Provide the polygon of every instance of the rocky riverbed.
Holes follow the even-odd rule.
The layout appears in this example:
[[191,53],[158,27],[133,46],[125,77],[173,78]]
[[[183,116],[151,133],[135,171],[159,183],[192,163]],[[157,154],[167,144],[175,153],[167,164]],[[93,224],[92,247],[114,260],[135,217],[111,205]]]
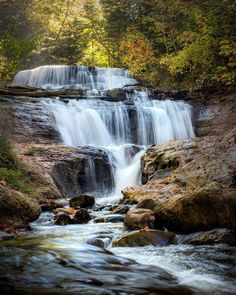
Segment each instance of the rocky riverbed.
[[[75,148],[58,145],[60,137],[54,123],[44,110],[39,98],[16,97],[5,93],[0,99],[1,107],[4,111],[1,115],[1,123],[9,127],[11,142],[26,172],[31,175],[33,181],[37,180],[37,195],[33,200],[17,191],[4,181],[0,181],[0,195],[1,229],[9,233],[2,235],[1,249],[2,261],[1,284],[5,293],[20,294],[42,294],[49,290],[53,294],[69,294],[77,292],[81,294],[120,294],[121,290],[125,294],[233,294],[233,256],[235,252],[236,202],[236,113],[235,94],[220,95],[212,94],[205,97],[195,94],[191,101],[194,110],[196,139],[171,141],[163,144],[149,146],[141,160],[142,184],[123,189],[123,200],[112,206],[102,206],[92,196],[88,197],[87,204],[83,193],[89,185],[85,176],[87,164],[92,156],[95,160],[99,177],[98,181],[102,187],[110,187],[113,181],[108,164],[107,155],[101,150],[94,148]],[[19,228],[26,228],[30,225],[32,230],[15,239],[15,233],[19,233]],[[116,91],[108,96],[116,100],[120,92]],[[36,290],[36,280],[43,287],[42,291]],[[50,278],[45,278],[52,269],[55,274]],[[77,202],[69,201],[73,197],[77,197]],[[32,273],[35,264],[39,269]],[[9,268],[9,274],[4,273],[5,268]],[[14,258],[19,257],[18,265]],[[66,279],[69,270],[70,280]],[[87,260],[81,256],[87,255]]]

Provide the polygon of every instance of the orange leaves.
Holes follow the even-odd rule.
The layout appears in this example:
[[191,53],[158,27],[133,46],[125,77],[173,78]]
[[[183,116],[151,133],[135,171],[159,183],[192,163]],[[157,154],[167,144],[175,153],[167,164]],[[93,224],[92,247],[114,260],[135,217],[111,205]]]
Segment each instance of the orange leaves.
[[69,208],[66,210],[66,213],[71,214],[76,214],[77,210]]
[[145,36],[135,29],[130,29],[126,36],[122,39],[120,43],[119,50],[122,56],[122,61],[126,67],[128,67],[134,75],[142,75],[142,73],[150,69],[156,64],[157,60],[154,54],[154,52],[151,44]]

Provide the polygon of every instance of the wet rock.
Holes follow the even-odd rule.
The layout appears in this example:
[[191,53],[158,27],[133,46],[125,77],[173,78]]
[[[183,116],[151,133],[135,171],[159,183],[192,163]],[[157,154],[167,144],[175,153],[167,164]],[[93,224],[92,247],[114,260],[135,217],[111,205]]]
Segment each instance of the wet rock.
[[158,246],[165,246],[169,244],[174,242],[175,238],[175,234],[170,232],[166,232],[158,230],[139,230],[141,231],[136,231],[123,235],[120,239],[113,241],[112,246],[115,247],[134,247],[151,245]]
[[124,222],[125,225],[128,230],[142,229],[147,227],[149,228],[153,228],[153,226],[155,218],[154,212],[148,209],[144,209],[138,208],[140,209],[135,209],[131,210],[127,213],[125,217]]
[[52,170],[51,175],[55,183],[62,195],[63,196],[67,198],[72,198],[77,195],[81,192],[80,187],[78,181],[78,171],[82,170],[83,157],[79,157],[75,160],[69,160],[61,162],[56,163],[53,167]]
[[87,210],[83,208],[82,208],[78,210],[75,215],[73,219],[73,223],[76,224],[81,224],[88,223],[91,219],[91,217]]
[[72,224],[72,220],[68,214],[61,212],[59,212],[56,216],[55,224],[58,225],[65,225]]
[[234,246],[236,245],[236,232],[233,230],[226,229],[220,228],[222,229],[216,229],[209,231],[202,232],[198,232],[187,235],[179,235],[176,240],[177,244],[184,244],[203,245],[210,245],[222,243],[225,243],[229,245]]
[[13,189],[6,186],[0,186],[0,224],[6,224],[13,225],[17,227],[27,227],[29,222],[36,220],[39,216],[41,212],[41,208],[37,201]]
[[15,237],[15,234],[11,233],[8,233],[4,231],[0,230],[0,240],[6,240],[11,239]]
[[66,199],[57,199],[53,200],[51,199],[47,199],[41,204],[40,204],[42,211],[50,211],[54,210],[58,208],[58,209],[64,206],[67,206],[69,203],[70,202]]
[[89,194],[84,194],[77,197],[73,197],[75,198],[70,199],[69,203],[71,207],[76,208],[80,207],[83,208],[92,208],[95,203],[95,199],[93,195]]
[[125,91],[121,88],[114,88],[116,89],[109,90],[107,91],[107,95],[110,99],[110,100],[115,102],[122,101],[126,100],[126,91]]
[[120,214],[113,214],[104,216],[100,217],[97,217],[92,220],[96,223],[107,223],[105,222],[110,223],[108,222],[113,223],[123,222],[124,220],[124,216]]
[[112,238],[109,236],[103,235],[99,235],[101,236],[97,236],[89,238],[86,242],[91,245],[92,245],[102,248],[106,248],[110,243]]
[[127,205],[117,205],[112,207],[112,212],[115,214],[126,214],[130,209],[131,208]]
[[159,228],[164,226],[173,231],[186,232],[193,232],[223,227],[236,229],[236,211],[232,209],[236,207],[236,190],[223,188],[218,183],[212,183],[207,186],[195,189],[192,193],[180,196],[177,196],[165,202],[161,202],[155,207],[156,225]]

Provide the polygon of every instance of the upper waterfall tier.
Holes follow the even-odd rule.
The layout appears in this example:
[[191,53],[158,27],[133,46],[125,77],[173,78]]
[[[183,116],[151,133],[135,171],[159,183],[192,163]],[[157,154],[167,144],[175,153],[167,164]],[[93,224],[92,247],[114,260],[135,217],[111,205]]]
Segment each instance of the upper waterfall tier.
[[46,89],[51,89],[70,88],[74,89],[95,90],[107,90],[117,88],[121,88],[127,85],[133,85],[138,82],[130,75],[129,71],[123,69],[115,68],[101,68],[90,66],[89,67],[83,66],[76,66],[54,65],[51,66],[42,66],[34,69],[22,71],[18,72],[14,78],[12,85],[15,86],[21,86],[25,87],[27,86]]

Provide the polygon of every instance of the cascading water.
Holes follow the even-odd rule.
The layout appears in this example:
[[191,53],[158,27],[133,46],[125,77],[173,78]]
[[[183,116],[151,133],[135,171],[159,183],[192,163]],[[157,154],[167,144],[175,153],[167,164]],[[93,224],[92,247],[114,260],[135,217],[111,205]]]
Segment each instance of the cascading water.
[[126,85],[132,85],[137,83],[135,79],[131,76],[127,70],[116,68],[103,68],[80,66],[74,66],[54,65],[52,66],[43,66],[30,70],[20,71],[14,78],[12,85],[14,86],[33,87],[47,89],[55,89],[66,88],[90,90],[106,90],[116,88],[120,88]]
[[[70,224],[66,226],[54,225],[54,214],[50,212],[43,212],[39,219],[31,224],[32,230],[26,235],[12,240],[0,241],[0,280],[1,294],[130,294],[235,294],[235,282],[233,273],[235,248],[224,245],[206,246],[181,245],[133,247],[112,247],[111,239],[120,237],[124,230],[123,223],[113,223],[108,220],[104,223],[95,223],[94,219],[86,224]],[[78,149],[86,153],[85,173],[77,181],[87,180],[84,186],[88,190],[98,193],[98,197],[107,196],[103,201],[107,203],[118,200],[121,188],[137,183],[140,166],[140,158],[147,144],[160,143],[173,139],[189,138],[194,136],[191,118],[191,107],[185,102],[168,100],[151,100],[147,91],[133,91],[127,97],[127,101],[115,102],[104,101],[105,89],[119,87],[120,79],[116,77],[103,79],[102,86],[96,82],[103,78],[80,73],[84,80],[79,82],[84,89],[88,89],[86,99],[69,99],[64,100],[44,98],[40,100],[55,119],[63,144],[82,148]],[[51,80],[47,80],[42,73],[34,76],[34,86],[41,87],[49,83],[51,88],[68,87],[68,80],[65,84],[65,67],[51,67],[47,67],[47,71],[52,73]],[[105,206],[91,212],[95,218],[117,217]],[[111,170],[114,180],[102,181],[98,177],[105,169]],[[18,74],[18,85],[29,85],[28,73]],[[124,85],[129,84],[131,78],[120,73]],[[102,159],[107,163],[103,168],[100,164]],[[122,73],[122,70],[110,70],[106,73],[115,71]],[[101,153],[96,159],[96,150]],[[36,114],[35,103],[31,103]],[[101,248],[109,246],[109,251]],[[108,184],[112,189],[105,189]],[[102,68],[101,76],[105,74]],[[97,198],[97,203],[103,198]],[[103,99],[98,97],[99,92]],[[101,69],[96,69],[98,74]],[[90,95],[97,92],[96,96]]]
[[[148,90],[143,91],[134,91],[132,95],[127,95],[127,102],[111,102],[102,100],[97,97],[90,97],[90,91],[88,94],[87,99],[71,100],[65,102],[59,99],[53,100],[46,99],[44,103],[49,112],[53,114],[55,118],[57,127],[61,135],[62,143],[66,145],[77,147],[82,146],[90,146],[105,150],[108,155],[113,179],[114,186],[111,190],[107,188],[101,188],[100,184],[93,183],[93,193],[100,198],[96,199],[98,203],[110,203],[117,202],[121,197],[121,190],[125,187],[137,184],[139,179],[140,163],[140,158],[144,152],[145,148],[148,144],[161,143],[171,140],[189,138],[194,137],[191,116],[191,106],[181,101],[177,102],[169,100],[149,100]],[[96,69],[96,73],[97,80],[94,79],[93,85],[98,86],[97,90],[120,86],[122,84],[126,85],[130,83],[130,79],[135,81],[126,71],[119,69]],[[51,81],[56,81],[55,88],[59,81],[63,81],[66,86],[69,79],[65,78],[65,67],[58,67],[59,73],[55,76],[50,77]],[[35,85],[41,85],[45,82],[49,82],[48,76],[43,78],[42,72],[50,72],[50,67],[45,70],[39,69],[39,80],[34,80]],[[91,178],[91,175],[95,175],[95,167],[91,161],[88,164],[86,178]],[[87,77],[82,85],[84,89],[89,89],[91,83]],[[27,82],[28,77],[24,82],[20,80],[19,84],[23,84]],[[73,71],[69,66],[66,71]],[[52,67],[51,71],[55,71],[56,67]],[[102,82],[102,88],[98,81]]]

